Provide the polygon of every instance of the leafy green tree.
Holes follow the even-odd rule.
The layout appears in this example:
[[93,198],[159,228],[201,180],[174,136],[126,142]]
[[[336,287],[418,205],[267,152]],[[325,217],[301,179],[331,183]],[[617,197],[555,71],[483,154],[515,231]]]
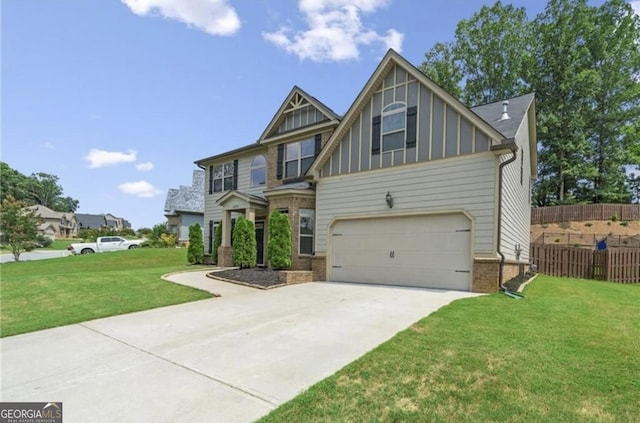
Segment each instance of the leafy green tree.
[[5,162],[0,162],[0,203],[8,196],[12,196],[16,200],[27,202],[30,205],[34,204],[29,199],[28,187],[29,181],[27,177],[21,173],[13,169]]
[[58,182],[59,178],[57,176],[41,172],[33,173],[29,178],[29,183],[28,188],[29,192],[36,204],[40,204],[53,210],[55,208],[56,202],[63,192],[62,188]]
[[624,165],[634,163],[634,146],[640,145],[640,137],[633,129],[640,119],[640,20],[635,14],[629,3],[621,0],[611,0],[592,10],[593,18],[589,36],[586,41],[590,54],[590,70],[593,74],[591,87],[592,92],[587,102],[588,107],[585,113],[587,133],[590,150],[585,159],[592,166],[592,172],[583,185],[580,200],[591,202],[629,202],[631,196],[625,184],[627,178]]
[[275,269],[287,269],[291,267],[292,241],[291,227],[288,216],[275,209],[270,215],[269,220],[267,251],[267,255],[271,266]]
[[[530,45],[531,37],[530,24],[527,18],[525,9],[503,4],[498,0],[492,7],[484,6],[469,19],[461,21],[457,24],[454,43],[436,43],[433,48],[426,53],[424,62],[418,68],[450,93],[470,105],[477,105],[502,100],[523,94],[529,90],[528,71],[532,59]],[[459,86],[464,80],[464,88]]]
[[438,42],[425,55],[425,59],[419,67],[420,71],[426,75],[438,85],[457,98],[462,98],[462,93],[461,84],[464,76],[461,64],[454,51],[454,43],[446,43]]
[[26,251],[29,251],[35,248],[38,235],[38,226],[43,220],[36,214],[35,210],[27,208],[28,204],[23,201],[14,199],[12,196],[7,196],[2,202],[0,206],[0,232],[2,235],[2,243],[10,248],[16,262],[18,262],[21,254]]
[[223,231],[222,227],[222,220],[218,225],[215,231],[214,237],[213,244],[212,258],[214,263],[217,264],[218,260],[218,250],[219,248],[222,244],[222,235]]
[[233,259],[234,265],[243,268],[255,267],[257,260],[257,248],[254,223],[241,216],[236,219],[233,231]]
[[66,197],[58,197],[54,202],[52,210],[63,212],[71,212],[75,213],[79,206],[79,201],[68,196]]
[[498,0],[492,7],[484,6],[468,20],[463,20],[458,23],[455,33],[456,42],[454,52],[460,63],[466,81],[462,98],[466,104],[475,105],[499,101],[526,93],[530,90],[527,81],[528,67],[531,61],[530,40],[530,25],[524,8],[517,8],[509,4],[504,5]]
[[189,226],[189,243],[187,255],[188,262],[192,264],[202,264],[204,261],[204,244],[203,239],[202,230],[201,226],[197,223]]

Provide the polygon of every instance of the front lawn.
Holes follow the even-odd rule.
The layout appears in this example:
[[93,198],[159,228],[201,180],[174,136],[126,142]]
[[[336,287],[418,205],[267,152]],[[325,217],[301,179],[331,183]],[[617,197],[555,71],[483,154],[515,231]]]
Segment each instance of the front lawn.
[[0,268],[1,275],[0,288],[0,332],[2,337],[109,316],[209,298],[209,293],[161,280],[160,275],[174,271],[185,271],[195,269],[186,262],[186,249],[138,249],[125,251],[24,262],[2,264]]
[[525,289],[526,300],[516,300],[498,294],[457,301],[424,319],[266,416],[260,422],[613,422],[638,422],[640,412],[640,286],[540,276]]

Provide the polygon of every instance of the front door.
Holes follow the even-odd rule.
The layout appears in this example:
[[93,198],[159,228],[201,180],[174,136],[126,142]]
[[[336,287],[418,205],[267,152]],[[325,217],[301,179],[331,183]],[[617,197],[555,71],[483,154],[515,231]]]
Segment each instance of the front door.
[[264,255],[264,222],[256,222],[255,225],[256,248],[257,250],[257,266],[265,266]]

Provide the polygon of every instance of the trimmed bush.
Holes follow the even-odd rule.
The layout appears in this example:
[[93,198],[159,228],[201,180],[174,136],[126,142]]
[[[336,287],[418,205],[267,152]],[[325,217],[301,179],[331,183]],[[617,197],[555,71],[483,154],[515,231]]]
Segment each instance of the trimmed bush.
[[201,226],[197,223],[189,226],[189,243],[187,255],[187,259],[190,264],[202,264],[204,261],[204,246]]
[[222,241],[222,220],[218,225],[215,231],[214,236],[213,247],[213,251],[211,252],[212,258],[214,264],[217,264],[218,260],[218,249],[221,245]]
[[274,269],[289,269],[291,266],[291,256],[292,252],[291,237],[291,227],[288,216],[275,209],[270,215],[269,220],[267,254],[269,262]]
[[234,266],[245,268],[255,267],[257,260],[257,254],[255,232],[255,228],[254,223],[241,216],[235,220],[236,222],[233,231],[233,258]]

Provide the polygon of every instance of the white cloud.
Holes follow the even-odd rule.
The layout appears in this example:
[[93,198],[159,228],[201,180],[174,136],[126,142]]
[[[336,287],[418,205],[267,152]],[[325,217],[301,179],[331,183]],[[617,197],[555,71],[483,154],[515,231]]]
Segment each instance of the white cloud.
[[636,14],[636,15],[640,16],[640,0],[636,0],[634,1],[630,1],[630,3],[632,7]]
[[54,150],[55,148],[55,146],[50,142],[46,142],[42,144],[42,147],[49,150]]
[[133,13],[143,16],[146,15],[159,15],[169,19],[177,20],[212,35],[218,35],[225,36],[234,34],[240,29],[241,23],[237,13],[235,9],[229,5],[227,0],[120,0],[130,8]]
[[404,34],[392,29],[387,30],[385,35],[365,27],[361,18],[362,14],[371,13],[387,5],[388,0],[299,0],[298,7],[308,25],[309,29],[302,31],[283,26],[275,32],[263,33],[263,38],[288,52],[296,55],[302,60],[308,59],[319,62],[340,61],[358,59],[360,47],[375,44],[382,44],[386,49],[391,48],[401,53]]
[[154,164],[151,162],[146,162],[142,163],[137,163],[135,166],[137,170],[142,171],[149,171],[153,169],[154,168]]
[[96,149],[91,149],[87,155],[83,157],[89,164],[89,168],[97,168],[124,163],[136,162],[136,152],[130,149],[127,153],[121,152],[113,152]]
[[126,194],[135,196],[143,198],[148,198],[153,197],[162,193],[162,191],[158,189],[148,182],[143,180],[142,181],[132,182],[127,182],[122,184],[117,187],[122,192]]

